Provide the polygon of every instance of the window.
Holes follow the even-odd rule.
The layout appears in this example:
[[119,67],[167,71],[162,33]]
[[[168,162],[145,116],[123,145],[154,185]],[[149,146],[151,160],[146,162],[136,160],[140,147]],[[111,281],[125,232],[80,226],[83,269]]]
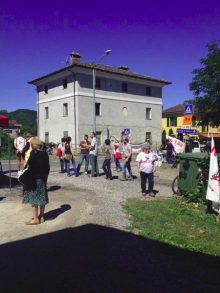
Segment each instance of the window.
[[95,110],[96,116],[101,116],[101,104],[99,103],[95,103]]
[[176,127],[177,125],[177,117],[170,117],[170,126],[173,127],[171,126]]
[[169,126],[173,127],[172,126],[176,127],[177,125],[177,117],[167,117],[167,127],[171,127]]
[[146,119],[148,120],[152,119],[151,112],[151,108],[146,108]]
[[123,82],[122,85],[122,92],[127,93],[128,91],[128,84]]
[[64,131],[63,133],[63,137],[66,137],[64,138],[68,137],[68,131]]
[[96,78],[96,89],[100,89],[101,87],[101,79],[100,78]]
[[151,144],[152,143],[152,139],[151,132],[146,132],[145,141],[146,142],[150,143]]
[[44,88],[44,94],[48,94],[48,85],[45,85]]
[[45,132],[45,143],[48,144],[49,142],[49,132]]
[[98,145],[101,145],[102,143],[102,132],[98,131],[96,133],[96,138]]
[[49,108],[47,107],[45,107],[45,119],[48,119],[49,117]]
[[67,87],[67,79],[64,79],[63,82],[63,89],[66,89]]
[[68,103],[64,103],[63,106],[63,115],[64,117],[68,116]]
[[146,87],[146,96],[151,96],[151,88],[150,87]]

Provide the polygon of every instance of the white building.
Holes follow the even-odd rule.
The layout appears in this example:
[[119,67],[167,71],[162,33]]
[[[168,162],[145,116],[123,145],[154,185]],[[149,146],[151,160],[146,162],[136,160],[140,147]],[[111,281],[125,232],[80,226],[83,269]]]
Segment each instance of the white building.
[[[97,136],[101,143],[109,135],[120,137],[123,129],[128,127],[131,131],[131,139],[133,143],[139,143],[143,142],[149,137],[155,147],[161,144],[161,136],[162,128],[161,124],[162,114],[162,87],[171,83],[168,81],[139,74],[129,71],[127,67],[123,66],[117,68],[89,62],[81,62],[79,53],[71,53],[70,57],[71,65],[46,75],[33,80],[28,83],[37,86],[38,120],[38,134],[40,138],[46,142],[58,143],[63,136],[71,136],[74,144],[78,145],[85,134],[89,134],[93,129],[95,111]],[[93,96],[93,69],[95,69],[96,75],[95,106]]]

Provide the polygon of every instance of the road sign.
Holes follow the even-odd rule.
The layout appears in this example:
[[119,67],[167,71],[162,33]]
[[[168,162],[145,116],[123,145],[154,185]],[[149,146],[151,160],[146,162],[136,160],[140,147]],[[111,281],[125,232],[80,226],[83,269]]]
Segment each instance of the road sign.
[[191,125],[184,125],[183,124],[182,129],[191,129]]
[[184,107],[184,115],[193,115],[193,105],[191,104],[185,104]]
[[190,134],[197,134],[197,130],[193,129],[187,129],[181,128],[177,128],[177,133]]
[[183,117],[183,125],[192,125],[192,115],[187,115]]
[[130,133],[130,128],[125,128],[123,131],[124,136],[125,135],[129,135]]

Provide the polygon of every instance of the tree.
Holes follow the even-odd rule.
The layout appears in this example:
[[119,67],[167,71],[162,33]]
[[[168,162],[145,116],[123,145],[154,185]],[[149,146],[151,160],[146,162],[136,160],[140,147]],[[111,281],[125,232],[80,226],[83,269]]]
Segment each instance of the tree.
[[208,52],[207,57],[200,59],[200,63],[204,67],[195,69],[192,72],[194,76],[191,83],[189,84],[191,92],[193,90],[194,97],[193,104],[194,102],[197,111],[200,116],[200,125],[209,125],[217,127],[220,125],[220,117],[219,113],[220,105],[220,50],[217,41],[212,42],[207,44]]
[[170,128],[168,134],[169,132],[169,136],[174,136],[174,133],[172,128]]
[[162,133],[162,144],[165,145],[166,141],[167,133],[166,135],[166,130],[163,130]]

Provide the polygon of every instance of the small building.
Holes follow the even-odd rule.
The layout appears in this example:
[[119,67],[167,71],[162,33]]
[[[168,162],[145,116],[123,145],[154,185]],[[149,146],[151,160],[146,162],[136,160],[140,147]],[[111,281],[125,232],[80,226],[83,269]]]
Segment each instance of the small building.
[[172,132],[174,136],[178,137],[178,129],[182,129],[183,128],[188,129],[195,130],[197,136],[201,133],[205,132],[209,133],[213,132],[217,132],[220,130],[217,128],[211,127],[210,125],[204,126],[199,126],[198,124],[200,120],[199,114],[198,113],[195,108],[193,115],[192,116],[192,125],[188,127],[186,126],[188,125],[184,125],[184,104],[178,104],[167,109],[163,110],[162,117],[162,131],[166,131],[166,135],[170,135]]
[[[155,147],[161,144],[162,91],[163,86],[171,84],[168,81],[136,73],[128,70],[127,66],[113,67],[90,62],[82,62],[80,54],[76,53],[70,53],[70,65],[66,67],[33,80],[29,81],[29,84],[35,85],[37,89],[38,119],[38,134],[40,138],[46,142],[59,142],[62,137],[71,136],[73,142],[77,146],[85,134],[93,130],[94,120],[94,114],[95,114],[97,138],[101,144],[107,136],[112,136],[120,137],[122,130],[126,128],[130,130],[132,142],[137,143],[143,142],[147,139],[151,140]],[[93,97],[93,77],[95,77],[95,100]]]

